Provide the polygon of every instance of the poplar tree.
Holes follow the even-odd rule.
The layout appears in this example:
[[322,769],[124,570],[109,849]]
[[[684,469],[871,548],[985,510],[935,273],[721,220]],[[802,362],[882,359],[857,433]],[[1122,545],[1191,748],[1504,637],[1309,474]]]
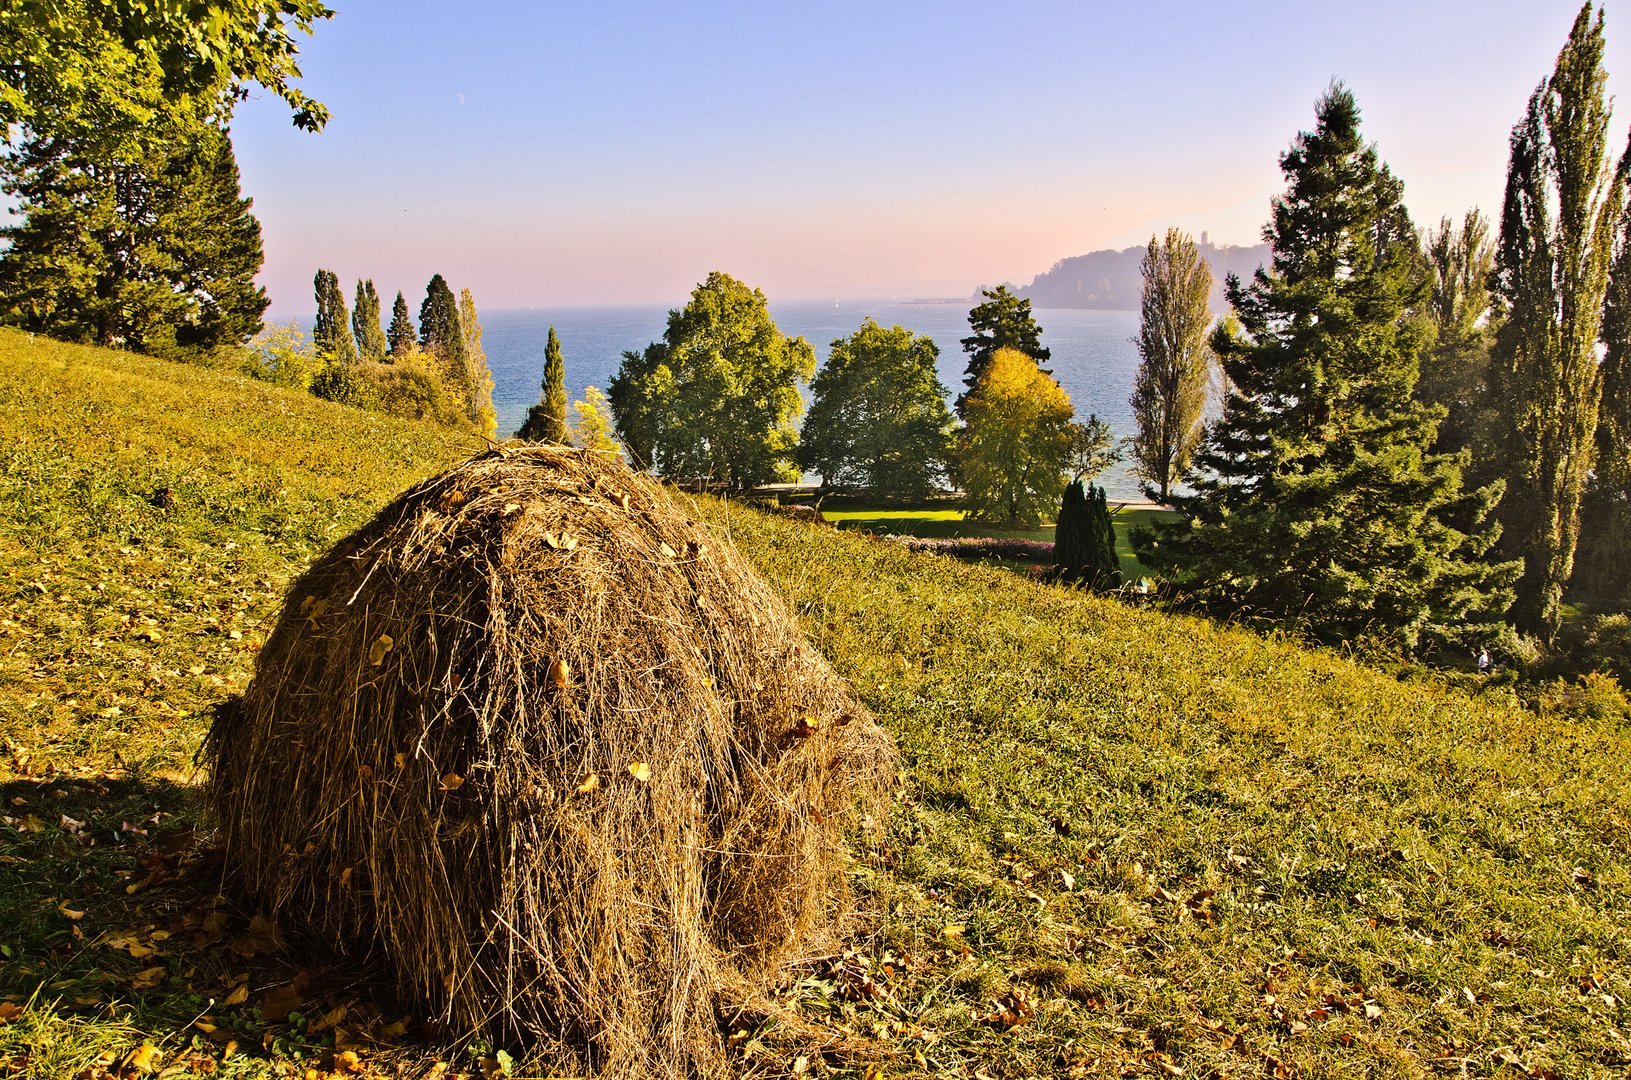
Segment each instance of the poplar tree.
[[496,433],[496,415],[492,400],[493,380],[482,343],[483,331],[476,310],[471,289],[465,288],[460,292],[459,307],[459,328],[463,344],[463,361],[462,378],[464,389],[466,413],[484,435],[490,438]]
[[1503,467],[1498,446],[1499,431],[1505,423],[1490,399],[1490,368],[1495,326],[1499,322],[1490,285],[1495,256],[1487,221],[1476,208],[1465,215],[1459,228],[1446,216],[1423,244],[1423,258],[1430,289],[1423,310],[1431,335],[1424,349],[1416,392],[1417,399],[1445,410],[1435,446],[1439,451],[1469,450],[1468,476],[1485,481],[1497,477]]
[[379,296],[371,279],[365,282],[359,278],[357,284],[355,302],[352,314],[352,325],[360,358],[366,361],[381,362],[385,359],[387,344],[386,336],[381,324],[381,312]]
[[1539,84],[1512,135],[1495,282],[1506,312],[1492,377],[1508,426],[1502,549],[1523,561],[1512,617],[1519,629],[1549,642],[1558,630],[1564,589],[1571,576],[1579,532],[1579,512],[1594,453],[1602,385],[1597,349],[1612,254],[1613,233],[1624,203],[1623,186],[1612,172],[1606,135],[1611,113],[1605,91],[1603,19],[1588,3],[1579,11],[1550,78]]
[[317,308],[313,332],[313,344],[316,355],[339,364],[355,364],[358,358],[356,345],[352,337],[351,318],[336,274],[331,270],[319,269],[314,278],[314,290]]
[[564,377],[564,363],[558,339],[554,327],[550,325],[546,344],[545,361],[539,402],[532,406],[526,419],[517,434],[518,438],[541,442],[562,443],[567,442],[567,396]]
[[1579,546],[1572,586],[1596,601],[1617,608],[1631,607],[1631,207],[1622,214],[1617,231],[1616,249],[1605,300],[1601,338],[1604,348],[1601,366],[1601,392],[1593,473],[1582,500]]
[[1481,522],[1497,492],[1464,493],[1458,458],[1430,453],[1439,413],[1412,399],[1424,328],[1407,314],[1422,299],[1416,232],[1401,201],[1402,186],[1360,135],[1358,107],[1347,88],[1335,83],[1317,102],[1315,130],[1300,133],[1279,162],[1288,182],[1263,233],[1273,249],[1272,268],[1258,270],[1249,286],[1231,274],[1226,289],[1240,323],[1213,336],[1229,386],[1221,419],[1209,430],[1189,479],[1194,495],[1173,497],[1183,519],[1136,537],[1142,560],[1169,573],[1190,596],[1216,610],[1277,623],[1296,622],[1326,642],[1377,639],[1405,650],[1491,631],[1508,601],[1499,573],[1481,561],[1494,536]]
[[1187,468],[1200,438],[1203,414],[1216,360],[1207,333],[1212,320],[1208,304],[1214,278],[1192,238],[1179,229],[1169,229],[1162,241],[1152,236],[1141,264],[1143,283],[1140,332],[1135,341],[1141,358],[1130,403],[1138,429],[1130,445],[1136,474],[1154,485],[1160,502],[1167,503],[1173,483]]
[[392,318],[386,334],[387,350],[387,357],[393,360],[399,359],[412,352],[417,342],[417,331],[412,320],[409,308],[401,291],[397,292],[393,307]]

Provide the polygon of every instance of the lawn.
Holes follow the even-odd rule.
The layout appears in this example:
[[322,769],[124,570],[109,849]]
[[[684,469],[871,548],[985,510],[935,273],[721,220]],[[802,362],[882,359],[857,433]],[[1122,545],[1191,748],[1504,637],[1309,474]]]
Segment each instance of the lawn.
[[[853,936],[787,974],[778,1017],[723,1017],[743,1075],[869,1077],[1627,1077],[1631,1056],[1631,717],[1607,685],[1526,709],[1496,683],[1380,672],[1294,643],[1042,585],[994,568],[914,554],[895,544],[699,498],[696,511],[752,560],[898,743],[903,765],[891,812],[852,844]],[[214,705],[242,685],[292,574],[405,486],[476,448],[462,439],[234,378],[0,332],[0,1071],[1,1076],[60,1078],[499,1075],[524,1047],[451,1046],[425,1018],[376,991],[375,972],[333,963],[217,895],[220,854],[199,814],[194,756]]]

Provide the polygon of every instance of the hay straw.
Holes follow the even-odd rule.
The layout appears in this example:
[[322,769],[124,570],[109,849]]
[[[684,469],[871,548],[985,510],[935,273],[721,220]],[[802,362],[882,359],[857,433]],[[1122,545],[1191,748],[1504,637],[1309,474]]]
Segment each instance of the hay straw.
[[558,1046],[562,1068],[608,1076],[713,1076],[727,1071],[717,1017],[725,987],[755,987],[827,925],[843,862],[841,824],[859,794],[876,793],[894,766],[889,740],[800,633],[784,606],[727,542],[687,517],[660,487],[599,455],[560,447],[512,446],[478,456],[408,492],[296,581],[243,697],[222,707],[205,748],[231,885],[292,928],[351,955],[383,950],[405,995],[437,1012],[455,1033]]

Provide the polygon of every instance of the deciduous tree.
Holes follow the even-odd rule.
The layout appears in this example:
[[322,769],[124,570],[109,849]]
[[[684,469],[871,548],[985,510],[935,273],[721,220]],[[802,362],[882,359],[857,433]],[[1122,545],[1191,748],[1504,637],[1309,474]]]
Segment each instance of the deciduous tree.
[[812,401],[799,439],[798,462],[804,470],[820,474],[827,486],[864,491],[877,498],[911,500],[924,498],[942,483],[951,452],[951,415],[944,402],[948,392],[937,376],[938,349],[931,339],[897,326],[885,330],[869,317],[853,335],[833,341],[830,354],[812,383]]
[[1214,278],[1191,237],[1179,229],[1169,229],[1162,241],[1152,236],[1141,264],[1143,279],[1140,333],[1135,340],[1140,357],[1131,403],[1137,430],[1131,442],[1134,473],[1155,486],[1153,493],[1165,504],[1173,484],[1187,468],[1200,437],[1203,415],[1216,362],[1207,332],[1212,320],[1208,304]]
[[481,433],[490,438],[496,433],[496,414],[492,399],[494,383],[482,343],[483,331],[476,309],[471,289],[463,288],[459,300],[459,330],[462,337],[463,370],[460,374],[467,415]]
[[1571,586],[1601,606],[1631,611],[1631,207],[1621,214],[1617,231],[1616,250],[1606,295],[1602,331],[1601,392],[1593,472],[1582,500],[1578,555]]
[[664,337],[641,352],[625,352],[622,366],[610,384],[609,395],[620,439],[638,463],[674,478],[715,481],[736,490],[775,479],[795,477],[796,421],[803,407],[796,384],[814,374],[814,352],[803,337],[785,337],[771,319],[764,294],[717,270],[694,290],[686,307],[670,312]]
[[1578,537],[1580,501],[1589,476],[1596,439],[1601,388],[1597,346],[1612,253],[1613,232],[1624,202],[1623,184],[1614,181],[1607,141],[1610,110],[1605,90],[1603,19],[1588,2],[1579,12],[1551,76],[1532,94],[1526,114],[1513,131],[1497,261],[1497,288],[1506,310],[1493,372],[1496,393],[1509,423],[1506,496],[1501,506],[1502,549],[1523,560],[1513,613],[1518,628],[1548,641],[1559,627],[1564,586],[1570,580]]
[[[1457,459],[1430,453],[1438,414],[1412,398],[1424,329],[1406,315],[1422,300],[1416,233],[1401,201],[1402,186],[1360,135],[1358,109],[1349,90],[1336,83],[1318,100],[1314,130],[1300,134],[1280,160],[1288,188],[1276,199],[1265,237],[1273,246],[1273,264],[1246,286],[1231,275],[1226,289],[1240,326],[1214,337],[1230,388],[1221,419],[1209,431],[1189,478],[1195,494],[1172,497],[1184,518],[1137,539],[1143,561],[1175,576],[1189,595],[1221,611],[1278,622],[1294,621],[1326,641],[1379,640],[1404,650],[1491,630],[1510,597],[1500,589],[1500,574],[1482,561],[1494,531],[1479,525],[1497,492],[1464,493]],[[1451,521],[1473,522],[1468,532]]]
[[571,404],[575,420],[570,429],[571,441],[579,447],[597,452],[621,454],[621,448],[613,435],[614,426],[606,395],[594,385],[585,386],[584,398]]
[[1483,215],[1475,208],[1466,215],[1458,229],[1447,216],[1426,239],[1423,252],[1430,287],[1424,310],[1432,334],[1423,351],[1416,396],[1421,401],[1444,408],[1435,447],[1441,451],[1469,450],[1468,476],[1486,480],[1499,475],[1499,435],[1506,422],[1490,398],[1490,364],[1496,315],[1489,283],[1494,269],[1494,250]]
[[961,433],[960,458],[967,505],[973,519],[1011,525],[1035,525],[1056,508],[1059,496],[1069,479],[1066,472],[1070,456],[1073,408],[1066,392],[1027,355],[1015,348],[999,348],[965,401],[966,426]]

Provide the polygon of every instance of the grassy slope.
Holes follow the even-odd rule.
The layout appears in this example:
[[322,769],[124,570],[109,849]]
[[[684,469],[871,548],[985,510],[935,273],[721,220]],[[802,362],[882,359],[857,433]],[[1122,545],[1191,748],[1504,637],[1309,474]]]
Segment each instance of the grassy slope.
[[[895,813],[855,868],[867,908],[858,955],[811,962],[786,992],[812,1021],[878,1042],[885,1075],[1511,1075],[1626,1076],[1631,985],[1631,766],[1625,717],[1540,719],[1496,697],[1393,680],[1326,654],[1031,584],[1003,571],[910,554],[877,542],[700,502],[791,599],[808,631],[896,735],[907,762]],[[10,759],[0,759],[1,996],[38,1002],[0,1028],[0,1075],[27,1050],[33,1076],[71,1075],[72,1057],[126,1051],[148,1038],[174,1063],[217,1061],[224,1032],[289,1053],[326,1041],[323,1033],[268,1021],[265,994],[289,976],[221,952],[199,871],[164,863],[157,835],[191,818],[190,764],[208,705],[243,680],[285,582],[312,552],[467,445],[448,437],[200,371],[0,334],[0,732]],[[750,1071],[783,1074],[796,1062],[791,1033],[767,1024],[740,1040]],[[159,985],[139,988],[155,961],[109,948],[109,934],[129,930],[160,953]],[[242,1007],[213,1006],[247,968],[253,993]],[[859,1058],[810,1055],[810,1070],[861,1073]],[[284,1062],[238,1055],[222,1071],[256,1075]],[[180,876],[126,895],[157,867]],[[188,1022],[203,1011],[220,1030],[207,1040]]]

